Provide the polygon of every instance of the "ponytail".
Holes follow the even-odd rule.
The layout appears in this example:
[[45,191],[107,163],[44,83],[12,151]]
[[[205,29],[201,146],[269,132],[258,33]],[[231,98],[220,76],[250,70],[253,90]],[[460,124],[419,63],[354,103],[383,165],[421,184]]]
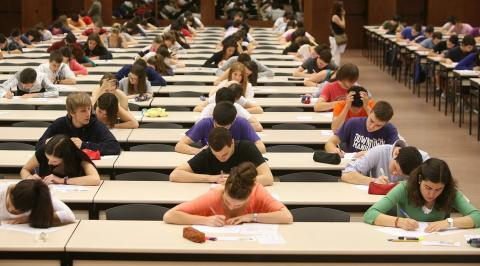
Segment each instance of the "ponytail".
[[231,198],[242,200],[248,198],[255,184],[257,173],[256,169],[254,164],[250,162],[245,162],[231,169],[230,173],[225,185],[225,190]]
[[29,222],[30,226],[36,228],[47,228],[52,226],[53,222],[53,209],[49,187],[40,180],[23,180],[18,183],[15,186],[11,191],[11,201],[15,209],[23,213],[29,211],[30,211]]

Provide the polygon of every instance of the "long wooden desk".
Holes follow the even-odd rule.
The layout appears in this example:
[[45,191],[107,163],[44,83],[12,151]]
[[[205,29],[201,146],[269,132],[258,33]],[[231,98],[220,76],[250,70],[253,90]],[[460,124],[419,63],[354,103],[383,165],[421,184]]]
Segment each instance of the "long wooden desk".
[[[387,241],[393,237],[375,230],[374,226],[362,223],[294,223],[290,225],[279,225],[278,232],[285,240],[285,244],[268,245],[252,241],[208,241],[204,244],[197,244],[182,238],[182,225],[168,225],[158,221],[82,221],[66,246],[66,251],[75,264],[83,260],[96,260],[89,262],[98,265],[106,262],[110,265],[124,261],[137,264],[139,260],[144,261],[162,260],[166,261],[201,262],[219,262],[224,263],[230,261],[251,262],[337,262],[454,262],[478,262],[480,258],[480,250],[468,246],[463,235],[467,234],[480,234],[480,229],[475,229],[446,236],[437,235],[427,236],[426,240],[460,241],[462,246],[452,248],[446,247],[424,246],[417,242],[397,243]],[[152,265],[145,261],[143,265]],[[208,234],[214,236],[221,236],[218,234]]]
[[[273,94],[282,94],[286,93],[291,94],[305,94],[309,93],[311,94],[315,91],[316,87],[294,86],[258,86],[254,87],[255,97],[259,95],[263,96]],[[195,85],[169,85],[161,88],[155,92],[162,95],[174,92],[183,91],[195,91],[203,93],[208,94],[212,88],[211,86]],[[75,86],[81,88],[82,85],[77,85]]]
[[[206,76],[194,75],[176,75],[174,76],[165,76],[164,79],[170,84],[181,83],[190,82],[188,83],[195,82],[213,84],[217,77],[210,75]],[[257,79],[258,85],[256,86],[261,86],[262,84],[275,83],[279,85],[292,85],[294,84],[302,86],[304,82],[303,79],[299,80],[298,79],[290,80],[289,77],[283,76],[276,76],[269,78],[263,77]]]
[[[4,98],[0,98],[0,105],[8,105],[13,104],[18,105],[18,104],[22,105],[45,106],[52,105],[56,105],[65,106],[66,104],[66,96],[60,96],[56,98],[27,98],[15,97],[11,99]],[[137,105],[141,107],[145,107],[146,108],[150,107],[151,103],[153,99],[150,99],[145,101],[137,102],[133,99],[129,99],[128,101]]]
[[[17,142],[37,142],[40,137],[42,136],[46,129],[42,127],[0,127],[0,142],[6,142],[10,141]],[[111,129],[112,133],[117,140],[117,141],[122,143],[126,142],[132,131],[132,129]]]
[[[53,121],[58,118],[66,115],[66,111],[62,110],[0,110],[0,121]],[[136,120],[141,121],[142,117],[142,113],[139,111],[134,111],[132,112]]]
[[[298,98],[256,98],[252,101],[258,104],[262,107],[298,107],[312,110],[315,103],[316,103],[317,99],[312,99],[312,101],[308,104],[301,103],[301,99],[300,94]],[[201,100],[197,97],[154,97],[152,103],[151,101],[151,106],[155,107],[158,106],[162,107],[165,106],[180,106],[193,107],[201,103]],[[0,100],[0,104],[2,103]]]

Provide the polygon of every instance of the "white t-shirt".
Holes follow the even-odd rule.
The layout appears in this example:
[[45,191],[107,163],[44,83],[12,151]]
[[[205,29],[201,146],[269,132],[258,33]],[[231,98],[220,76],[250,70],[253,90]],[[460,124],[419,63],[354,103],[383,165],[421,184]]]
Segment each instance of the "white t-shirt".
[[[67,205],[61,201],[56,198],[52,194],[51,198],[52,200],[53,210],[59,219],[61,223],[69,223],[75,221],[75,217],[73,213]],[[13,214],[8,211],[6,205],[7,200],[6,199],[8,187],[12,184],[10,183],[4,183],[0,185],[0,220],[7,220],[14,219],[20,217],[29,215],[31,211],[18,215]]]
[[[254,89],[251,83],[248,82],[247,85],[246,92],[245,90],[245,95],[244,95],[246,99],[253,99],[254,97]],[[219,89],[223,87],[228,87],[230,81],[226,80],[223,80],[217,87],[217,89]]]
[[37,67],[37,72],[44,73],[45,73],[50,81],[69,79],[75,79],[75,75],[74,73],[67,64],[63,63],[61,63],[59,69],[55,72],[53,72],[50,68],[50,63],[43,63]]
[[[201,113],[200,118],[201,119],[214,116],[213,115],[213,111],[216,105],[216,103],[210,103],[205,107]],[[235,109],[236,107],[237,113],[237,117],[242,117],[248,120],[252,115],[239,104],[235,103],[234,104]]]

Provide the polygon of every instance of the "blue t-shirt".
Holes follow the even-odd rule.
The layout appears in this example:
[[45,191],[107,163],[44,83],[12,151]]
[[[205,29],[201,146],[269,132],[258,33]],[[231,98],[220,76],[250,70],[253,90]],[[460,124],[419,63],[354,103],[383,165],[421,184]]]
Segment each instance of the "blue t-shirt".
[[[248,140],[254,143],[260,139],[260,138],[255,131],[248,121],[244,118],[240,117],[236,117],[236,118],[230,127],[229,130],[231,133],[234,140]],[[205,118],[199,121],[190,129],[186,132],[186,136],[187,136],[194,142],[200,141],[204,145],[208,145],[208,136],[210,132],[214,127],[214,121],[212,117],[208,117],[210,118]]]
[[366,122],[369,117],[360,117],[358,118],[352,118],[345,122],[342,127],[338,130],[336,134],[340,139],[341,143],[345,143],[346,148],[346,152],[351,152],[366,151],[376,146],[386,144],[393,144],[398,138],[398,133],[396,128],[392,124],[388,123],[385,126],[378,130],[373,132],[367,132]]
[[411,40],[409,41],[415,40],[415,42],[419,43],[425,39],[425,37],[420,33],[414,36],[412,33],[412,29],[411,27],[407,27],[402,30],[401,35],[404,39],[406,39]]

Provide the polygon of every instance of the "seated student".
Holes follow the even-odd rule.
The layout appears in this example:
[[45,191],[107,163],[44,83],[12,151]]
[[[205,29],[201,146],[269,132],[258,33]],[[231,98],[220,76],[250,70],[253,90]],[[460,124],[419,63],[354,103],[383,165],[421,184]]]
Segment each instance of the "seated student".
[[100,36],[107,33],[107,30],[103,28],[103,23],[100,21],[98,21],[94,23],[92,28],[89,28],[82,32],[83,37],[84,36],[88,36],[93,33],[94,34],[96,34]]
[[224,26],[225,29],[227,29],[233,25],[234,21],[239,20],[241,23],[241,27],[247,31],[248,32],[250,28],[246,21],[245,16],[245,15],[243,12],[239,11],[234,14],[232,19],[227,22]]
[[42,22],[38,22],[40,23],[35,24],[33,28],[38,31],[38,32],[40,35],[40,41],[47,41],[52,39],[53,37],[52,33],[47,29],[44,26]]
[[422,33],[422,25],[417,23],[418,24],[415,24],[410,27],[405,27],[401,32],[397,33],[397,40],[404,40],[410,42],[414,42],[418,43],[422,42],[425,38],[425,37]]
[[261,153],[267,152],[265,146],[258,135],[248,121],[242,117],[237,117],[237,112],[233,104],[226,102],[220,102],[215,105],[212,117],[202,119],[196,122],[185,134],[175,146],[175,151],[180,153],[189,154],[198,154],[203,149],[196,148],[189,145],[200,141],[204,146],[208,144],[208,135],[212,128],[223,127],[229,130],[235,140],[247,140],[255,144]]
[[328,84],[324,87],[319,97],[317,102],[314,107],[314,111],[317,112],[332,110],[335,105],[345,99],[348,93],[348,91],[357,81],[359,77],[359,69],[355,64],[347,63],[340,67],[336,74],[336,81]]
[[228,87],[224,87],[219,89],[215,95],[215,103],[209,103],[201,112],[200,119],[206,118],[208,117],[212,117],[213,113],[216,103],[225,102],[229,102],[233,104],[237,112],[237,116],[242,117],[249,121],[249,122],[256,132],[260,132],[264,129],[257,119],[253,116],[241,105],[235,102],[240,98],[241,94],[236,95],[235,90],[237,87],[241,92],[241,87],[237,84],[232,84]]
[[455,70],[473,70],[480,71],[480,51],[475,52],[477,53],[471,53],[467,56],[465,57],[456,65]]
[[48,78],[53,84],[57,84],[74,85],[76,84],[75,74],[71,71],[69,66],[63,62],[63,56],[60,51],[55,51],[50,54],[48,63],[43,63],[38,66],[36,70],[38,73],[42,73],[46,74]]
[[164,41],[163,36],[161,35],[156,35],[151,44],[142,49],[143,50],[138,53],[141,57],[148,59],[149,56],[153,56],[159,47],[163,45]]
[[269,167],[259,150],[251,141],[245,140],[234,140],[229,129],[222,127],[216,127],[211,129],[208,135],[208,148],[203,149],[187,162],[183,163],[174,169],[170,175],[170,181],[175,182],[211,182],[224,184],[227,178],[223,173],[228,173],[234,167],[244,162],[251,162],[255,165],[257,172],[257,182],[265,186],[273,185],[273,177]]
[[34,228],[47,228],[64,224],[75,222],[75,215],[66,204],[51,195],[50,191],[48,186],[40,180],[23,180],[15,184],[5,183],[0,185],[0,220],[8,224],[23,224],[27,223]]
[[313,45],[307,37],[303,36],[300,36],[296,37],[291,41],[290,45],[285,48],[282,52],[282,54],[286,55],[287,54],[295,56],[299,55],[297,53],[300,47],[304,45]]
[[[147,76],[147,78],[151,85],[156,86],[166,86],[167,84],[163,77],[156,71],[154,67],[150,66],[142,59],[138,59],[133,63],[140,66],[145,69],[144,70]],[[133,65],[134,64],[130,65],[124,65],[115,75],[115,76],[118,80],[122,80],[123,78],[128,77],[128,76],[132,69]]]
[[[236,105],[237,103],[251,114],[260,114],[264,112],[261,106],[249,99],[246,99],[243,95],[243,87],[238,82],[234,81],[230,81],[227,85],[229,89],[233,91]],[[216,103],[216,94],[211,96],[205,101],[203,101],[194,108],[193,112],[202,112],[206,106],[212,104]],[[256,129],[256,131],[262,131],[257,129]]]
[[63,47],[59,49],[59,51],[62,55],[63,59],[63,63],[69,66],[70,70],[76,75],[74,76],[84,75],[88,75],[88,73],[87,69],[76,60],[72,53],[72,49],[69,47]]
[[35,47],[34,44],[34,43],[39,42],[43,39],[41,39],[41,34],[35,29],[30,29],[24,34],[20,36],[20,39],[23,43],[25,45],[28,47]]
[[458,35],[469,35],[473,29],[471,25],[466,23],[462,23],[461,21],[457,19],[457,20],[453,22],[453,24],[448,31],[450,33],[452,33]]
[[348,94],[344,101],[340,101],[334,106],[333,111],[333,117],[331,127],[332,131],[335,132],[348,120],[353,117],[367,117],[373,108],[375,104],[373,100],[369,98],[367,90],[365,88],[358,86],[353,86],[348,90]]
[[111,53],[106,49],[100,39],[99,35],[93,33],[88,36],[87,40],[84,45],[83,48],[84,51],[86,56],[93,60],[94,59],[100,59],[104,60],[113,59],[113,57]]
[[8,45],[8,50],[13,51],[17,50],[21,52],[23,52],[22,48],[26,48],[26,46],[21,40],[21,34],[20,29],[16,28],[12,30],[12,31],[9,38],[7,39]]
[[[183,68],[187,66],[177,58],[179,57],[173,55],[165,45],[161,45],[157,50],[155,54],[153,55],[157,55],[163,58],[164,63],[169,66],[172,70],[178,68]],[[144,56],[147,57],[148,55]]]
[[442,40],[443,38],[443,34],[440,32],[433,32],[431,36],[420,43],[420,47],[421,46],[426,49],[431,50],[435,48]]
[[92,91],[92,102],[97,102],[97,100],[102,94],[106,93],[110,93],[114,94],[117,98],[119,105],[125,110],[129,110],[128,103],[128,98],[126,94],[121,90],[118,89],[118,87],[119,83],[117,78],[112,74],[110,73],[106,73],[108,74],[103,75],[100,81],[100,87],[94,88]]
[[425,28],[424,33],[424,39],[420,42],[416,42],[412,44],[418,47],[422,47],[428,49],[433,49],[434,43],[433,45],[432,39],[434,31],[434,29],[433,25],[429,25]]
[[146,34],[137,24],[132,22],[133,21],[126,21],[124,25],[125,32],[132,36],[146,36]]
[[120,35],[123,40],[126,44],[131,45],[138,44],[138,40],[134,39],[131,35],[126,32],[125,31],[123,27],[118,23],[114,23],[111,28],[111,30],[116,29],[118,29],[120,33]]
[[91,115],[92,103],[90,97],[85,93],[75,92],[69,94],[66,100],[67,115],[56,119],[47,129],[36,144],[37,150],[41,148],[51,137],[60,134],[64,134],[68,136],[79,149],[99,150],[102,156],[107,155],[115,155],[120,153],[120,146],[118,142],[105,125],[96,119],[96,117]]
[[190,47],[185,38],[181,32],[175,30],[171,30],[167,32],[166,32],[162,35],[164,41],[163,45],[164,45],[174,54],[185,54],[187,53],[187,49],[191,48]]
[[52,34],[53,35],[62,35],[66,33],[72,33],[70,29],[61,22],[63,21],[57,20],[55,21],[54,21],[48,29]]
[[457,19],[457,17],[455,16],[450,16],[446,22],[446,23],[442,25],[442,29],[441,27],[442,32],[447,33],[448,33],[448,32],[452,26],[456,23]]
[[143,95],[147,96],[147,98],[153,98],[153,89],[149,81],[147,80],[145,67],[144,67],[139,64],[133,64],[127,77],[122,78],[119,82],[119,89],[123,91],[129,98],[134,98],[138,96]]
[[112,28],[110,33],[109,34],[105,34],[104,40],[104,44],[109,48],[128,48],[128,44],[123,38],[119,29],[117,28]]
[[253,99],[254,97],[254,89],[251,83],[249,81],[248,83],[248,78],[246,70],[247,70],[245,66],[241,63],[236,62],[232,65],[229,71],[227,79],[221,82],[208,93],[210,97],[214,95],[218,89],[223,87],[228,86],[230,81],[235,81],[242,85],[243,91],[242,96],[243,96],[247,99]]
[[4,51],[5,52],[9,54],[21,54],[22,52],[23,51],[16,48],[17,47],[9,46],[9,43],[7,39],[4,35],[0,33],[0,49],[3,55]]
[[65,46],[71,47],[72,53],[77,62],[81,64],[88,63],[89,61],[87,57],[86,58],[85,53],[82,47],[77,41],[77,39],[74,34],[70,33],[63,39],[52,44],[47,50],[48,54],[59,49]]
[[[326,49],[321,46],[317,46],[315,49],[317,56],[313,58],[310,58],[303,62],[304,63],[293,72],[293,76],[298,77],[310,77],[314,74],[326,69],[336,69],[336,66],[331,65],[332,54],[329,49]],[[306,69],[306,74],[305,72]]]
[[257,223],[282,224],[289,224],[294,221],[291,214],[284,204],[277,200],[261,185],[256,182],[257,172],[253,163],[249,162],[244,162],[230,169],[229,174],[224,186],[219,186],[219,188],[212,189],[193,200],[180,204],[166,212],[163,219],[166,223],[179,224],[198,224],[210,226],[216,226],[233,225],[252,222]]
[[94,107],[95,114],[98,120],[105,124],[109,128],[132,129],[139,127],[139,124],[131,112],[119,106],[117,97],[111,93],[103,93],[98,99],[95,104]]
[[80,20],[81,20],[87,25],[85,26],[90,26],[93,22],[92,18],[89,16],[85,10],[81,10],[79,13]]
[[273,28],[273,32],[278,34],[281,33],[285,32],[287,25],[287,24],[290,20],[294,20],[294,17],[291,11],[285,11],[285,12],[282,17],[280,17],[276,19],[272,28]]
[[391,20],[388,20],[384,21],[380,27],[380,29],[386,31],[386,34],[396,34],[398,29],[400,25],[400,19],[401,19],[399,15],[395,15]]
[[461,45],[448,50],[445,55],[446,60],[444,60],[448,63],[456,62],[460,62],[460,61],[471,53],[475,52],[475,47],[476,43],[474,38],[470,35],[468,35],[463,38]]
[[433,51],[436,55],[437,54],[443,55],[448,50],[458,46],[459,44],[459,40],[457,35],[451,35],[448,39],[444,41],[440,41],[439,43],[434,46]]
[[388,102],[382,101],[378,101],[374,106],[368,117],[359,117],[350,119],[332,136],[329,139],[325,146],[325,150],[330,153],[337,153],[341,156],[343,156],[343,151],[338,148],[340,144],[345,144],[345,151],[350,153],[352,152],[367,151],[378,145],[387,144],[392,144],[399,139],[397,130],[394,125],[390,124],[389,122],[393,116],[393,108]]
[[[47,97],[45,98],[58,97],[59,95],[58,88],[52,83],[46,74],[37,71],[32,68],[25,68],[14,75],[0,85],[0,97],[11,98],[14,96],[20,96],[25,98],[40,97]],[[16,91],[12,91],[12,89],[16,89]]]
[[188,10],[184,12],[183,16],[185,17],[187,25],[197,30],[202,30],[204,29],[204,25],[199,18],[195,17],[191,11]]
[[221,66],[216,70],[215,75],[220,77],[215,80],[215,82],[219,82],[227,78],[229,70],[233,63],[238,62],[243,63],[247,62],[252,61],[258,66],[258,77],[273,77],[274,75],[273,71],[259,61],[253,58],[251,58],[249,54],[245,53],[241,53],[240,55],[231,57]]
[[[166,58],[163,55],[159,54],[155,54],[157,55],[151,57],[147,59],[147,66],[153,68],[158,74],[166,76],[173,76],[174,74],[172,67],[166,63],[166,59],[168,60],[168,58]],[[153,84],[151,85],[155,85],[157,84]]]
[[71,30],[72,29],[74,31],[79,31],[84,30],[87,26],[86,24],[80,16],[79,14],[75,14],[71,16],[73,17],[67,19],[67,22]]
[[336,70],[329,69],[327,68],[317,73],[313,73],[309,78],[304,79],[304,85],[306,86],[313,87],[317,87],[313,97],[319,97],[321,92],[325,86],[329,83],[336,81]]
[[417,150],[417,148],[411,146],[407,146],[403,140],[397,140],[393,145],[389,144],[375,146],[371,149],[362,157],[348,163],[341,176],[342,181],[349,183],[367,185],[371,182],[383,184],[405,180],[409,177],[410,173],[429,158],[428,154],[422,151]]
[[[397,227],[407,230],[416,230],[419,226],[419,222],[429,222],[429,226],[424,231],[428,233],[446,230],[450,228],[458,228],[463,229],[480,227],[480,213],[457,188],[456,181],[452,176],[449,167],[443,160],[432,158],[425,162],[415,170],[411,174],[407,181],[402,182],[391,190],[385,197],[370,207],[364,215],[364,222],[380,226]],[[395,206],[397,206],[398,217],[385,214]],[[463,217],[449,217],[453,208],[460,213]]]
[[214,53],[211,58],[207,59],[203,65],[201,66],[206,67],[216,68],[222,65],[227,60],[233,56],[238,56],[237,48],[237,44],[235,42],[231,41],[223,44],[223,47],[221,51],[217,52]]
[[[77,185],[96,186],[100,184],[100,177],[94,164],[88,156],[83,151],[79,149],[69,137],[60,134],[54,136],[44,145],[38,148],[35,153],[21,169],[20,173],[21,179],[35,179],[42,180],[46,183]],[[39,169],[37,174],[37,169]]]

